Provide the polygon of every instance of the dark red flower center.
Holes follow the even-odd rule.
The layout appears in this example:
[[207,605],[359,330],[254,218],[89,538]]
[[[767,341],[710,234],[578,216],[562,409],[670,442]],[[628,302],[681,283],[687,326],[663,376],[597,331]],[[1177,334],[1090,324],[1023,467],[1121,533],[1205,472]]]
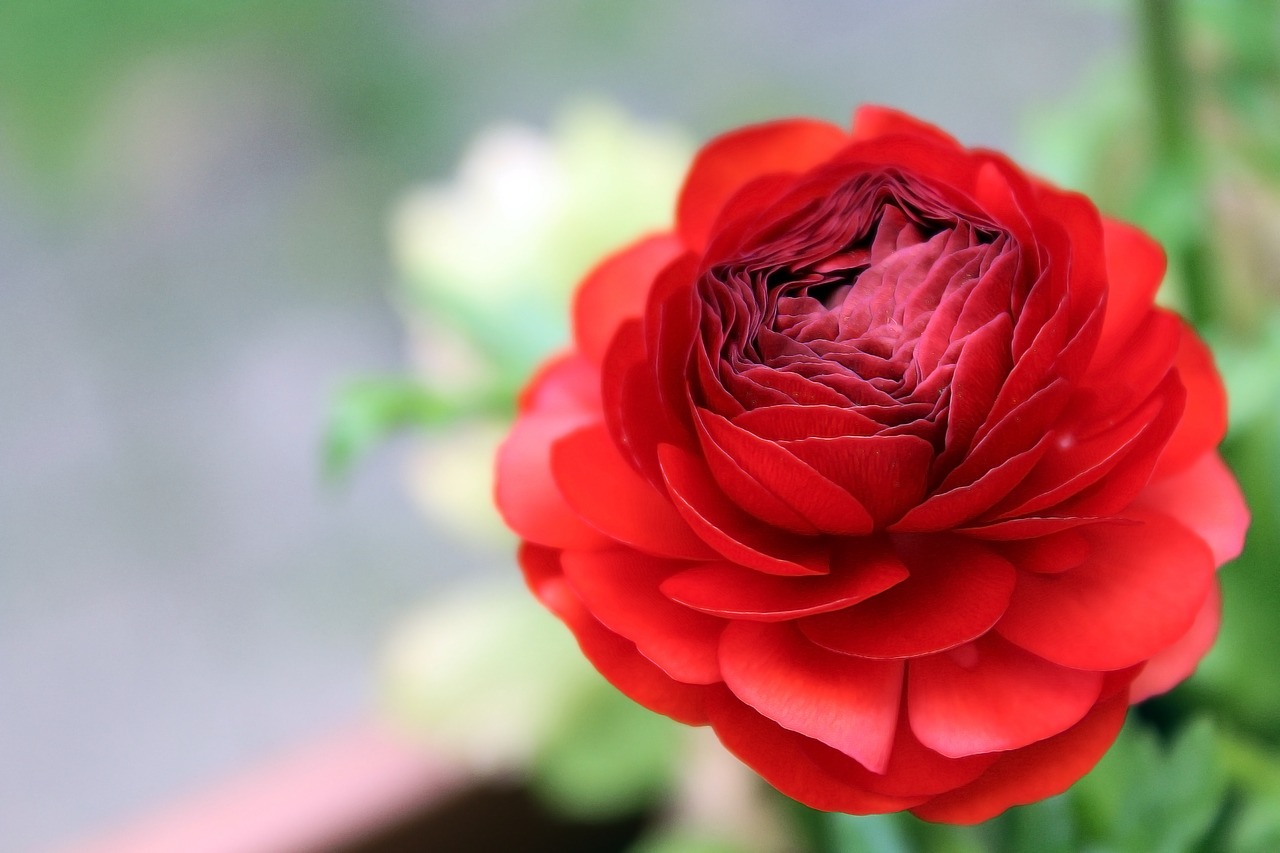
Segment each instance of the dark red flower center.
[[913,434],[941,449],[953,375],[966,340],[973,332],[1011,313],[1016,258],[1011,237],[993,224],[957,214],[923,186],[892,173],[863,174],[754,232],[729,259],[712,265],[699,282],[702,312],[701,341],[705,358],[699,403],[728,417],[769,405],[833,406],[855,410],[867,420],[863,434]]

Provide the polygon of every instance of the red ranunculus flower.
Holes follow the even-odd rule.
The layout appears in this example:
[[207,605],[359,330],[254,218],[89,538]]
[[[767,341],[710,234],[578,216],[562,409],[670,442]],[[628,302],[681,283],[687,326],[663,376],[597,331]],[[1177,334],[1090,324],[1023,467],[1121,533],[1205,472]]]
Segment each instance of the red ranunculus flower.
[[1225,397],[1209,352],[1184,321],[1152,303],[1166,265],[1160,248],[1136,228],[1101,216],[1087,198],[1046,185],[995,152],[966,149],[939,130],[889,109],[862,108],[850,133],[824,122],[791,120],[740,129],[712,141],[697,155],[679,199],[674,231],[648,237],[605,259],[582,283],[574,307],[574,348],[544,365],[521,397],[519,418],[499,454],[497,503],[522,540],[520,561],[534,593],[570,627],[595,667],[635,701],[689,724],[709,724],[727,747],[781,791],[816,808],[864,814],[908,809],[928,820],[969,823],[1062,791],[1089,769],[1113,741],[1129,705],[1187,677],[1212,642],[1219,618],[1215,568],[1240,550],[1248,516],[1236,484],[1214,450],[1225,430]]

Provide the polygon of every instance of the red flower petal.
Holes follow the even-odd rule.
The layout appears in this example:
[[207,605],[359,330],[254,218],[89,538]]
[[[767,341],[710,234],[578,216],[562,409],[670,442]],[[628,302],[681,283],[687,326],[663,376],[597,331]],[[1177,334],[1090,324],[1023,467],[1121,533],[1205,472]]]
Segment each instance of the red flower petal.
[[1001,635],[1030,652],[1067,667],[1098,670],[1119,669],[1146,660],[1186,632],[1207,595],[1215,567],[1211,552],[1197,536],[1170,517],[1152,513],[1134,514],[1139,524],[1093,524],[1078,529],[1090,541],[1092,556],[1076,568],[1054,575],[1021,574],[1007,612],[995,628]]
[[1121,506],[1127,504],[1132,490],[1141,488],[1149,475],[1150,463],[1134,469],[1129,486],[1122,486],[1115,475],[1126,470],[1125,461],[1141,454],[1153,462],[1181,412],[1181,394],[1170,385],[1164,389],[1169,393],[1155,393],[1123,421],[1091,436],[1076,436],[1067,427],[1056,431],[1048,450],[1018,486],[996,510],[1000,518],[1022,517],[1043,512],[1066,501],[1107,478],[1101,487]]
[[1002,542],[1017,541],[1047,536],[1096,522],[1114,520],[1090,516],[1035,516],[1008,520],[990,524],[959,528],[958,532],[977,539]]
[[805,635],[823,647],[845,654],[874,658],[914,657],[947,649],[972,640],[989,630],[1005,611],[1014,588],[1016,572],[1010,564],[986,545],[959,537],[940,535],[924,535],[899,538],[898,550],[910,572],[910,577],[883,593],[846,610],[805,618],[798,623]]
[[726,747],[781,792],[816,809],[856,814],[868,814],[902,810],[920,802],[922,797],[897,797],[874,793],[857,784],[852,774],[829,771],[812,757],[807,747],[815,742],[779,726],[745,705],[726,690],[711,691],[708,701],[708,713],[713,729]]
[[885,136],[902,135],[922,137],[939,144],[957,148],[962,147],[956,140],[937,127],[893,108],[876,105],[862,105],[854,113],[852,134],[854,141],[863,141]]
[[689,382],[686,372],[694,343],[698,336],[697,317],[693,286],[696,279],[699,261],[695,254],[690,252],[668,265],[656,278],[646,309],[644,321],[646,367],[654,378],[657,401],[667,416],[689,426]]
[[1109,288],[1101,336],[1094,357],[1094,364],[1107,364],[1122,352],[1126,343],[1151,309],[1166,269],[1166,259],[1163,249],[1143,231],[1127,223],[1105,217],[1102,221],[1104,247]]
[[812,437],[835,437],[853,435],[873,435],[882,428],[881,424],[853,409],[821,405],[786,404],[770,406],[747,411],[733,418],[732,422],[736,427],[760,438],[771,441],[796,440]]
[[655,487],[663,488],[663,480],[657,458],[657,446],[664,442],[680,442],[685,436],[661,401],[647,357],[643,326],[640,320],[628,320],[620,326],[607,351],[601,373],[602,404],[607,427],[619,452],[624,453],[638,472]]
[[605,551],[565,551],[560,558],[565,577],[592,614],[609,629],[635,644],[638,650],[676,680],[687,683],[710,684],[720,681],[717,647],[724,622],[674,603],[659,592],[659,584],[681,567],[679,563],[646,556],[634,551],[609,550]]
[[594,413],[599,410],[601,402],[600,376],[596,366],[576,353],[567,353],[550,359],[538,369],[517,400],[519,413],[543,412],[552,414],[583,413]]
[[536,545],[528,542],[522,542],[518,548],[517,559],[528,587],[539,600],[551,608],[550,601],[543,601],[543,589],[562,579],[559,550]]
[[[883,169],[898,169],[906,171],[963,216],[982,217],[982,212],[974,200],[974,190],[981,164],[961,150],[922,136],[893,135],[856,142],[833,158],[831,172],[817,176],[805,186],[805,190],[820,196],[828,195],[835,184],[854,174]],[[805,198],[798,194],[797,199]]]
[[947,424],[945,451],[940,462],[949,466],[948,458],[960,459],[970,446],[978,430],[990,414],[996,398],[1011,367],[1009,349],[1013,322],[1007,314],[1003,314],[982,327],[967,339],[957,361],[950,390],[951,398]]
[[[703,456],[714,479],[726,496],[747,513],[767,523],[793,533],[812,535],[820,532],[818,527],[747,469],[746,460],[733,456],[711,438],[704,423],[706,418],[720,416],[697,409],[698,436],[702,443]],[[777,477],[777,471],[766,468],[769,473],[762,478],[767,481],[770,475]],[[826,482],[826,489],[838,493],[839,489]],[[811,477],[816,481],[822,480],[814,471]],[[785,454],[780,448],[773,446],[773,451]],[[803,465],[796,460],[795,465]],[[750,467],[759,468],[758,464]]]
[[1122,694],[1098,705],[1081,721],[1063,733],[1021,749],[1006,753],[975,781],[912,809],[917,816],[930,821],[960,824],[975,824],[995,816],[1012,806],[1034,802],[1061,793],[1093,767],[1113,742],[1123,724],[1128,705]]
[[1138,435],[1117,453],[1118,462],[1107,471],[1106,476],[1052,509],[1052,514],[1112,516],[1120,512],[1138,496],[1150,480],[1161,451],[1176,428],[1185,406],[1185,394],[1175,375],[1171,373],[1151,397],[1159,406],[1154,416]]
[[780,442],[781,446],[846,491],[882,526],[892,523],[920,501],[926,489],[929,469],[934,453],[933,447],[926,440],[910,435],[882,435],[878,436],[849,436]]
[[[1086,368],[1089,355],[1094,351],[1105,321],[1105,305],[1107,298],[1108,272],[1104,250],[1105,235],[1102,219],[1096,206],[1082,194],[1042,184],[1036,184],[1036,206],[1040,219],[1037,225],[1037,238],[1042,250],[1047,249],[1062,261],[1056,269],[1067,277],[1070,298],[1067,307],[1073,332],[1086,334],[1088,343],[1080,363],[1073,368],[1067,375],[1078,375]],[[1054,229],[1065,231],[1066,244],[1056,252]],[[1096,314],[1097,324],[1089,323]]]
[[697,534],[730,561],[770,574],[785,575],[804,575],[823,574],[829,571],[830,550],[828,544],[819,539],[795,536],[774,528],[764,526],[741,511],[720,492],[703,462],[686,451],[673,445],[659,446],[659,457],[662,471],[676,508]]
[[1047,451],[1053,439],[1052,433],[1045,433],[1038,442],[1022,452],[1013,455],[983,473],[971,483],[952,487],[944,483],[946,490],[940,490],[912,509],[891,526],[890,530],[906,533],[949,530],[983,513],[1017,486]]
[[1095,359],[1077,390],[1060,429],[1078,435],[1087,436],[1110,429],[1115,424],[1124,420],[1158,388],[1173,368],[1182,332],[1182,322],[1177,316],[1162,309],[1149,310],[1115,359],[1104,362]]
[[1176,364],[1178,375],[1187,393],[1187,401],[1183,418],[1167,444],[1156,468],[1156,477],[1172,474],[1190,465],[1217,446],[1225,435],[1227,426],[1227,407],[1226,392],[1210,351],[1184,321]]
[[1075,530],[1067,530],[1029,539],[1010,541],[1001,544],[997,550],[1019,570],[1045,574],[1055,574],[1080,565],[1088,558],[1091,550],[1088,540]]
[[585,426],[557,440],[551,451],[552,473],[566,502],[581,518],[612,539],[654,555],[690,559],[712,559],[716,553],[693,533],[667,498],[637,474],[621,456],[603,424],[598,423]]
[[1083,718],[1097,701],[1103,678],[1100,673],[1063,668],[1028,653],[990,634],[983,638],[950,651],[909,661],[907,701],[912,730],[924,745],[950,757],[1016,749],[1062,732]]
[[[1046,435],[1069,399],[1070,387],[1064,380],[1057,380],[1031,393],[1020,403],[994,420],[988,420],[979,431],[977,442],[964,461],[945,477],[937,491],[943,493],[979,482],[992,471],[998,469],[1008,461],[1017,457],[1029,462],[1038,459],[1048,447],[1044,444]],[[1012,488],[1017,481],[1008,484],[1002,476],[998,485]],[[1001,393],[1001,399],[1011,386],[1006,385]],[[1020,465],[1015,470],[1024,470]],[[996,407],[1001,405],[999,398]]]
[[1131,683],[1129,691],[1129,702],[1136,703],[1169,690],[1190,676],[1211,647],[1217,635],[1221,612],[1221,593],[1215,583],[1187,633],[1154,656]]
[[652,282],[659,271],[679,255],[683,248],[674,235],[661,234],[646,237],[611,255],[589,272],[575,294],[573,308],[574,335],[579,351],[595,364],[602,363],[608,344],[624,320],[642,317]]
[[724,257],[735,253],[745,239],[760,227],[762,221],[775,209],[775,205],[795,188],[796,175],[788,172],[768,174],[751,180],[734,192],[724,204],[713,222],[708,243],[700,249],[703,258]]
[[[983,161],[978,173],[974,194],[983,211],[1010,232],[1024,253],[1022,260],[1028,269],[1038,266],[1034,232],[1028,213],[1034,211],[1034,191],[1029,181],[1010,160],[995,152],[981,151]],[[1022,307],[1016,304],[1012,306],[1016,309]]]
[[882,592],[908,576],[908,571],[886,543],[878,539],[860,539],[834,554],[831,574],[807,577],[783,577],[765,574],[726,563],[717,563],[684,570],[673,575],[661,584],[662,592],[679,603],[713,615],[759,621],[780,621],[844,608]]
[[566,581],[559,578],[545,584],[542,599],[553,612],[562,619],[574,634],[585,656],[600,673],[619,690],[642,705],[686,724],[702,725],[708,722],[705,704],[708,688],[675,681],[648,659],[640,654],[634,645],[601,625],[586,608]]
[[1211,451],[1177,474],[1155,480],[1139,495],[1134,507],[1159,512],[1174,518],[1193,531],[1210,547],[1216,564],[1220,565],[1238,556],[1242,549],[1250,518],[1250,514],[1236,480],[1217,452]]
[[[779,444],[753,435],[713,412],[699,411],[700,436],[712,474],[731,497],[752,497],[744,488],[733,489],[735,469],[741,472],[785,507],[808,523],[813,531],[849,535],[863,535],[872,532],[874,522],[867,510],[854,496]],[[757,516],[766,521],[786,527],[768,516]],[[751,506],[762,509],[761,502],[755,501]]]
[[506,524],[523,539],[545,546],[587,548],[605,546],[609,540],[584,522],[566,501],[553,479],[551,467],[551,448],[556,441],[582,426],[591,416],[576,413],[566,414],[534,413],[520,416],[498,451],[495,493],[496,502]]
[[904,664],[896,661],[869,661],[836,654],[808,643],[791,625],[739,621],[729,623],[721,639],[720,658],[725,684],[737,697],[783,727],[815,739],[850,756],[872,772],[883,772],[887,765],[897,723]]
[[948,758],[922,745],[912,732],[905,705],[903,702],[888,766],[882,774],[872,773],[847,756],[816,741],[806,741],[805,748],[816,763],[833,773],[837,774],[870,791],[887,796],[906,797],[932,796],[972,782],[997,760],[997,754],[982,754],[956,758]]
[[800,173],[828,159],[849,141],[848,135],[839,128],[828,123],[806,119],[792,119],[751,126],[727,133],[711,141],[699,151],[692,164],[678,201],[676,218],[678,232],[688,247],[701,248],[709,236],[712,224],[729,198],[740,188],[755,178],[772,173]]

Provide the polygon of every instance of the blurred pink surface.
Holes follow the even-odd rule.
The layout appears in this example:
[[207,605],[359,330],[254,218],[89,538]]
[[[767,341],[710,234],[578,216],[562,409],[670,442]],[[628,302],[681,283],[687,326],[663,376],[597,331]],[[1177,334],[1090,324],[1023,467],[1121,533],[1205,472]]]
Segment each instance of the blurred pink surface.
[[375,720],[359,722],[205,791],[164,806],[134,823],[84,842],[57,850],[61,853],[322,853],[406,816],[435,799],[461,777],[458,771],[431,757],[417,745]]

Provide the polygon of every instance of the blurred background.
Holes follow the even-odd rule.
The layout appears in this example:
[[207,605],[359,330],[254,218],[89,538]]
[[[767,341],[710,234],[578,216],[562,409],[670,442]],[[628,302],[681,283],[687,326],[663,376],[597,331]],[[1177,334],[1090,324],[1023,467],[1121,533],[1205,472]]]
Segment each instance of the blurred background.
[[[487,493],[487,462],[446,427],[457,416],[497,420],[508,403],[503,366],[531,360],[561,333],[553,320],[526,323],[531,334],[480,366],[493,394],[461,403],[423,393],[478,369],[450,339],[475,305],[424,313],[414,295],[415,252],[441,193],[496,150],[546,156],[546,136],[635,151],[656,164],[642,210],[670,210],[661,176],[679,174],[687,150],[720,129],[781,115],[807,114],[845,123],[857,102],[889,103],[939,124],[969,144],[993,146],[1065,183],[1099,192],[1105,208],[1145,222],[1171,245],[1174,285],[1204,275],[1207,252],[1228,250],[1226,298],[1189,310],[1233,352],[1250,432],[1233,434],[1235,458],[1253,460],[1246,487],[1273,490],[1275,324],[1268,325],[1280,218],[1276,14],[1267,2],[1184,3],[1199,102],[1189,105],[1214,140],[1185,150],[1161,144],[1160,120],[1141,108],[1153,84],[1139,6],[1121,2],[720,0],[601,3],[584,0],[425,0],[236,2],[3,0],[0,13],[0,850],[41,849],[118,823],[342,724],[377,703],[386,639],[414,608],[476,578],[516,585],[511,540],[450,510]],[[1249,655],[1224,658],[1198,692],[1172,702],[1164,716],[1203,699],[1275,741],[1280,677],[1257,679],[1256,646],[1275,634],[1237,636]],[[1255,565],[1229,603],[1253,599],[1259,626],[1280,594],[1269,572],[1277,534],[1255,499]],[[559,318],[562,294],[519,304],[532,316]],[[476,286],[502,257],[475,250]],[[1208,208],[1242,224],[1205,234]],[[384,446],[382,437],[409,423],[430,427]],[[431,382],[404,379],[414,364]]]

